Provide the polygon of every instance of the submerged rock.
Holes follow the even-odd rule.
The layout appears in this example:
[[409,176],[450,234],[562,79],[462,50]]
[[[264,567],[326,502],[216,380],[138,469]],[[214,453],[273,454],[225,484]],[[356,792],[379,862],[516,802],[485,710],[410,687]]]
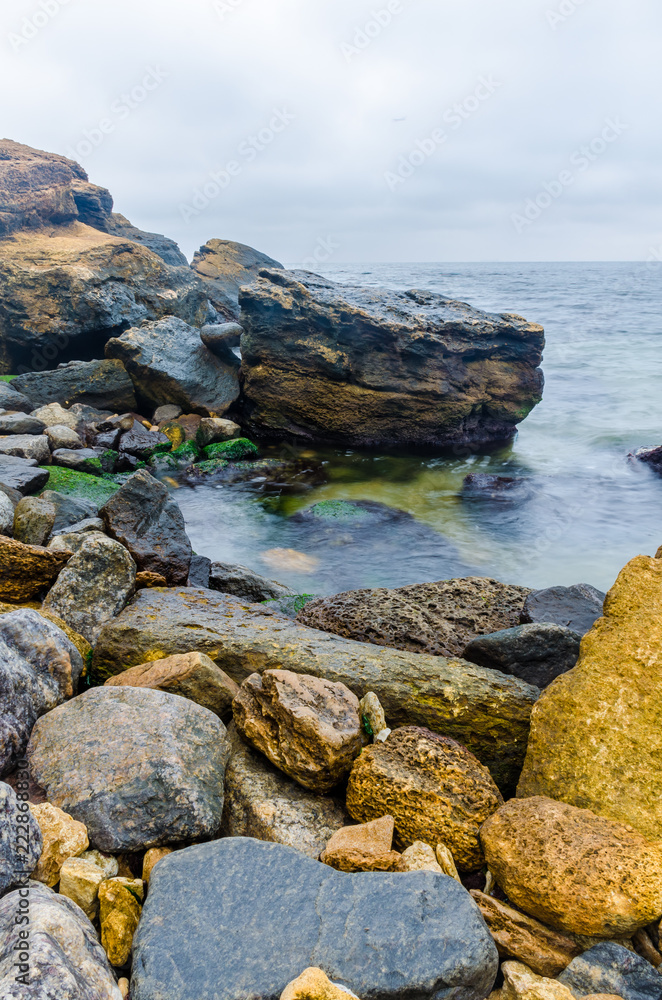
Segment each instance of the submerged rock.
[[632,457],[650,466],[653,471],[662,475],[662,445],[649,449],[643,448],[634,453]]
[[225,459],[209,459],[187,467],[178,477],[179,481],[187,485],[225,485],[244,484],[253,490],[280,493],[296,493],[305,492],[315,485],[319,485],[325,482],[325,474],[320,462],[298,459],[259,459],[251,461],[239,461],[231,462]]
[[38,407],[58,402],[68,408],[77,403],[101,409],[122,412],[136,409],[136,401],[132,382],[124,366],[118,360],[94,360],[86,363],[73,362],[52,371],[31,373],[19,376],[14,380],[16,389],[29,395]]
[[465,500],[511,503],[524,501],[532,495],[532,485],[530,481],[522,477],[506,476],[478,473],[474,473],[466,476],[463,482],[462,497]]

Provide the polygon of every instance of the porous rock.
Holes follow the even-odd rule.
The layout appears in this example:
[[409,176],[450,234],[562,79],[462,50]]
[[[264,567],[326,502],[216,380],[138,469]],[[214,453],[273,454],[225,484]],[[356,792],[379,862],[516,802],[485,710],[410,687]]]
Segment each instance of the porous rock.
[[30,805],[32,814],[41,831],[43,845],[39,862],[32,874],[33,879],[52,887],[58,883],[62,866],[68,859],[76,857],[83,853],[89,845],[86,826],[49,802]]
[[232,703],[239,691],[239,686],[207,656],[201,652],[176,655],[136,666],[107,680],[106,686],[129,686],[161,690],[190,699],[223,719],[232,717]]
[[25,802],[20,802],[13,788],[0,780],[0,895],[15,886],[26,881],[38,862],[42,847],[42,835],[38,825]]

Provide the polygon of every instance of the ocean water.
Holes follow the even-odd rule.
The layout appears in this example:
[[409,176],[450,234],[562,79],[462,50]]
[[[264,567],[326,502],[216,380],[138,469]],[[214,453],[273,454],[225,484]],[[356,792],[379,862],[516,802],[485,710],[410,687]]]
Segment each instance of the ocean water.
[[[331,593],[356,587],[397,586],[471,572],[538,588],[584,582],[608,590],[623,564],[639,553],[654,554],[662,542],[662,478],[628,456],[634,449],[662,444],[662,264],[629,263],[425,264],[328,265],[319,272],[337,281],[394,287],[430,289],[492,312],[516,312],[545,326],[547,342],[543,364],[546,380],[544,400],[522,424],[513,444],[496,452],[462,458],[319,449],[314,457],[324,463],[326,483],[302,495],[268,495],[243,487],[202,487],[176,490],[195,549],[217,560],[241,563],[307,593]],[[416,521],[393,522],[366,533],[349,530],[321,536],[293,514],[315,502],[329,499],[374,500],[409,513]],[[526,494],[511,502],[469,501],[460,493],[464,477],[474,471],[527,478]],[[270,454],[297,454],[296,447],[270,450]]]

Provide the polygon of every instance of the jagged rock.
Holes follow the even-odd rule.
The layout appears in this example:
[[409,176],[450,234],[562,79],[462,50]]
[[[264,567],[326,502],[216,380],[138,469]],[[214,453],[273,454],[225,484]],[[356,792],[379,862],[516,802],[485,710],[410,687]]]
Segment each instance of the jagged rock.
[[69,427],[65,425],[54,425],[47,428],[45,433],[52,451],[63,450],[61,449],[72,450],[82,448],[83,444],[79,435]]
[[207,656],[201,653],[190,653],[172,656],[133,667],[107,680],[105,685],[142,687],[165,691],[188,699],[211,711],[222,719],[232,718],[232,703],[239,691],[239,686]]
[[74,362],[51,371],[35,372],[19,376],[14,380],[16,389],[28,395],[38,407],[57,402],[67,408],[78,402],[96,408],[117,411],[135,410],[136,403],[132,382],[121,362],[114,360],[93,360],[86,363]]
[[24,495],[36,493],[47,484],[49,477],[49,472],[38,467],[36,461],[31,459],[27,460],[21,458],[0,453],[0,485],[6,489],[14,489]]
[[43,842],[42,850],[38,865],[33,871],[31,878],[52,888],[59,882],[62,867],[65,862],[82,854],[90,844],[85,825],[78,822],[62,810],[47,802],[30,805],[31,812],[40,829]]
[[626,1000],[660,1000],[662,996],[662,976],[638,955],[613,942],[602,942],[575,958],[567,968],[558,978],[559,982],[567,987],[576,998],[585,997],[590,994],[611,994]]
[[118,877],[102,882],[99,889],[101,941],[111,964],[115,966],[124,966],[130,958],[133,940],[140,918],[144,893],[143,880],[122,878]]
[[34,403],[24,395],[5,382],[0,382],[0,408],[10,411],[17,411],[27,413],[31,413],[34,409]]
[[198,588],[209,589],[211,570],[211,560],[207,557],[193,554],[190,565],[189,571],[188,586]]
[[520,420],[542,399],[543,375],[539,368],[544,344],[544,329],[515,315],[488,314],[428,291],[403,292],[333,283],[308,272],[262,270],[256,282],[240,291],[241,321],[245,329],[241,345],[249,426],[268,436],[322,441],[343,446],[429,446],[476,445],[511,439]]
[[651,467],[652,471],[662,475],[662,445],[652,448],[643,448],[636,451],[631,457],[643,462]]
[[[498,968],[496,948],[470,895],[452,879],[431,872],[347,874],[335,871],[285,846],[241,838],[229,838],[174,853],[157,865],[150,881],[150,890],[135,939],[132,990],[138,1000],[195,1000],[204,995],[223,1000],[272,1000],[305,968],[319,964],[332,980],[362,997],[396,998],[461,996],[466,1000],[482,1000],[489,992]],[[189,961],[194,939],[197,962]],[[196,885],[204,885],[204,894],[190,891]]]
[[464,659],[492,669],[516,676],[542,689],[548,686],[557,676],[570,670],[575,666],[579,657],[581,634],[559,625],[542,623],[523,625],[473,639],[462,653]]
[[26,881],[38,862],[42,847],[42,838],[40,829],[24,801],[20,803],[13,788],[0,781],[0,895],[15,886]]
[[582,635],[586,634],[603,614],[603,605],[606,595],[587,584],[580,584],[570,587],[555,587],[529,594],[526,600],[522,614],[522,623],[553,623],[570,629]]
[[450,849],[459,868],[470,871],[481,867],[484,861],[479,835],[480,826],[499,808],[503,800],[488,770],[465,748],[453,740],[417,727],[403,727],[392,732],[385,742],[378,742],[365,749],[354,763],[347,787],[347,809],[354,819],[365,822],[388,813],[394,817],[396,844],[406,847],[419,840],[432,846],[440,842]]
[[75,694],[84,666],[82,657],[75,646],[59,628],[33,610],[21,609],[0,615],[0,775],[7,774],[24,754],[35,720]]
[[194,254],[191,266],[192,270],[203,279],[209,297],[215,308],[229,319],[239,319],[239,288],[255,280],[261,268],[283,268],[281,264],[264,254],[245,245],[227,240],[211,239]]
[[0,534],[10,536],[13,534],[14,519],[15,513],[15,506],[11,499],[4,491],[0,490]]
[[151,848],[146,852],[143,860],[142,875],[142,881],[146,884],[148,884],[153,870],[156,864],[165,857],[174,852],[172,848]]
[[394,832],[394,818],[386,815],[369,822],[352,826],[344,826],[335,832],[329,840],[320,856],[320,861],[339,871],[351,872],[368,871],[393,871],[397,869],[401,859],[400,853],[392,850],[392,844]]
[[79,858],[70,858],[65,861],[60,872],[60,878],[59,893],[74,901],[83,911],[90,920],[95,920],[99,911],[99,887],[106,877],[102,869],[91,861]]
[[28,753],[32,776],[45,790],[49,800],[87,825],[91,844],[103,851],[132,851],[215,835],[220,825],[223,805],[223,777],[229,752],[224,726],[215,715],[186,699],[159,691],[126,687],[93,688],[40,719],[32,733]]
[[182,406],[187,412],[196,412],[206,416],[223,414],[239,395],[237,367],[222,362],[202,343],[199,331],[178,318],[172,316],[130,329],[106,344],[106,357],[118,359],[124,363],[141,398],[158,405],[167,402]]
[[66,495],[53,490],[45,490],[40,498],[54,505],[56,509],[56,516],[52,531],[53,535],[57,535],[74,526],[84,521],[95,518],[99,508],[97,503],[83,498]]
[[381,701],[389,725],[422,725],[457,739],[491,769],[498,783],[508,788],[517,777],[526,748],[531,708],[540,690],[512,677],[458,660],[382,648],[333,637],[305,627],[259,605],[252,605],[211,591],[185,588],[140,591],[125,610],[102,630],[95,649],[94,673],[100,681],[129,667],[174,653],[205,652],[239,684],[252,672],[283,667],[346,684],[359,698],[373,690]]
[[57,513],[54,505],[44,498],[24,497],[17,505],[14,512],[13,535],[15,540],[26,545],[37,546],[44,546],[53,530]]
[[10,413],[6,414],[0,414],[0,435],[41,435],[45,430],[45,424],[31,415],[24,413]]
[[41,464],[48,464],[52,459],[47,437],[43,435],[22,435],[16,434],[0,438],[0,455],[5,455],[17,458],[32,460]]
[[507,961],[502,964],[501,969],[504,981],[501,993],[503,1000],[573,1000],[573,995],[567,988],[553,979],[536,975],[528,966],[517,961]]
[[255,603],[292,595],[291,589],[275,581],[268,579],[241,565],[213,562],[211,566],[209,585],[210,589],[242,598]]

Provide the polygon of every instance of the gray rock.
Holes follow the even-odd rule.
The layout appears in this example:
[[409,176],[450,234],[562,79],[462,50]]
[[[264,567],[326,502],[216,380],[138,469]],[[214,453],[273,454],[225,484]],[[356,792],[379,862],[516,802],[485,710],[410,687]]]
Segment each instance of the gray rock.
[[34,408],[34,403],[23,394],[14,389],[11,385],[5,382],[0,382],[0,408],[9,411],[18,411],[27,413],[31,413]]
[[82,448],[83,444],[78,434],[68,426],[64,425],[55,425],[47,428],[45,432],[50,446],[53,451],[61,449],[74,449]]
[[521,617],[521,623],[553,623],[570,629],[583,636],[591,629],[596,620],[603,616],[603,605],[606,595],[586,583],[568,587],[555,587],[532,593],[527,597]]
[[82,657],[76,648],[59,628],[33,610],[21,609],[0,616],[0,775],[7,774],[24,754],[35,720],[74,695],[84,666]]
[[225,785],[225,800],[221,834],[231,837],[251,837],[259,840],[278,843],[291,847],[316,860],[324,849],[328,841],[337,830],[351,822],[341,803],[333,798],[308,791],[286,776],[240,738],[232,722],[228,728],[231,756],[226,770]]
[[56,402],[68,408],[77,403],[113,412],[122,412],[136,409],[136,401],[132,382],[123,365],[118,360],[94,360],[87,362],[74,362],[52,371],[34,372],[19,376],[14,380],[16,389],[27,394],[37,407]]
[[80,421],[78,414],[69,409],[66,409],[58,403],[51,403],[33,410],[32,416],[38,418],[45,424],[46,428],[57,426],[65,426],[70,429],[75,431]]
[[128,454],[142,460],[148,459],[156,447],[161,444],[166,444],[170,441],[164,433],[149,431],[140,421],[134,420],[133,427],[122,434],[119,444],[120,456]]
[[156,254],[167,264],[174,267],[183,267],[188,268],[188,261],[175,241],[163,235],[143,231],[132,225],[125,217],[118,213],[112,213],[111,218],[107,225],[107,231],[113,235],[129,239],[144,246]]
[[208,589],[209,585],[211,569],[211,560],[207,557],[194,554],[190,562],[188,585],[192,587]]
[[33,779],[46,790],[47,800],[87,825],[91,846],[107,852],[134,851],[216,835],[220,826],[223,807],[223,782],[229,751],[224,724],[212,712],[185,698],[151,689],[127,687],[102,687],[89,690],[41,718],[34,728],[27,753]]
[[24,435],[41,435],[45,429],[45,424],[32,416],[25,413],[20,412],[0,415],[0,435],[9,435],[13,434]]
[[0,453],[0,484],[8,488],[15,490],[24,495],[29,495],[37,492],[45,486],[49,478],[49,472],[38,467],[38,463],[32,459],[22,459],[18,457]]
[[65,534],[72,536],[82,535],[88,533],[98,533],[105,534],[105,526],[103,521],[99,518],[91,517],[82,520],[74,524],[62,529],[58,532],[53,532],[53,538],[57,538]]
[[239,396],[237,369],[220,361],[201,341],[199,330],[174,317],[167,318],[128,330],[119,337],[110,340],[106,346],[106,357],[120,359],[129,371],[139,396],[157,406],[167,403],[179,405],[188,413],[198,413],[203,415],[222,414]]
[[50,464],[51,454],[47,437],[43,435],[22,435],[16,434],[0,438],[0,454],[32,460],[40,464]]
[[173,404],[165,404],[157,408],[154,413],[153,420],[154,424],[175,420],[182,415],[183,411],[181,407]]
[[200,447],[203,448],[214,443],[218,443],[241,436],[241,429],[240,425],[230,420],[222,418],[203,418],[197,431],[196,440]]
[[200,330],[201,340],[209,350],[226,363],[238,367],[240,363],[240,357],[236,351],[240,344],[243,328],[238,323],[225,323],[227,324],[207,325]]
[[651,470],[658,474],[662,474],[662,445],[651,448],[643,448],[628,456],[640,461],[650,466]]
[[98,505],[91,501],[78,497],[74,497],[49,490],[45,490],[40,498],[48,501],[56,507],[56,517],[53,529],[53,534],[59,533],[63,530],[84,520],[95,517],[98,512]]
[[13,788],[0,781],[0,895],[15,886],[27,880],[38,864],[42,848],[42,836],[40,828],[29,809],[27,803],[19,802]]
[[542,689],[549,685],[554,678],[574,667],[578,660],[582,635],[577,632],[556,624],[541,623],[524,625],[476,638],[469,643],[462,654],[463,658],[478,665],[516,676]]
[[[112,970],[92,924],[76,903],[37,882],[28,882],[29,926],[16,921],[17,914],[25,913],[25,890],[17,890],[0,900],[0,996],[5,1000],[110,1000],[121,1000],[121,995]],[[26,940],[30,943],[27,978],[23,983],[15,980],[22,970],[14,964]]]
[[257,574],[247,567],[219,562],[215,562],[211,564],[210,589],[233,595],[257,603],[264,601],[292,595],[293,591],[286,586]]
[[283,268],[282,264],[263,253],[243,244],[225,240],[211,239],[195,253],[191,265],[192,270],[203,279],[210,300],[216,309],[230,318],[238,319],[240,314],[238,294],[241,287],[254,281],[262,268]]
[[14,505],[9,497],[4,491],[0,491],[0,534],[8,536],[11,536],[13,532],[14,512]]
[[106,622],[120,613],[135,590],[136,564],[127,550],[118,542],[110,538],[93,536],[88,538],[62,571],[44,601],[44,608],[54,613],[93,645],[101,629]]
[[145,470],[140,470],[132,475],[99,511],[109,535],[123,544],[135,559],[139,570],[158,573],[165,577],[169,585],[187,582],[192,554],[191,544],[185,530],[184,518],[176,501],[169,492],[166,486],[155,479]]
[[101,475],[102,469],[100,458],[102,453],[100,449],[81,448],[76,450],[64,449],[58,449],[52,453],[52,460],[53,464],[74,470],[75,471],[95,475]]
[[67,551],[72,552],[75,556],[85,546],[90,539],[101,540],[108,537],[105,535],[103,522],[99,522],[101,525],[101,531],[92,530],[88,532],[70,532],[66,530],[61,533],[54,536],[49,543],[48,548],[54,551]]
[[52,531],[56,516],[56,509],[54,505],[44,498],[25,497],[17,505],[14,513],[13,536],[16,540],[28,545],[44,546]]
[[662,975],[643,958],[637,954],[614,942],[604,942],[595,946],[573,960],[567,968],[557,977],[558,981],[570,989],[574,996],[579,998],[592,994],[609,994],[621,997],[625,1000],[662,1000]]
[[[332,981],[352,990],[356,996],[378,1000],[418,997],[433,1000],[484,1000],[499,970],[497,950],[472,898],[453,878],[431,872],[350,874],[338,872],[282,845],[241,838],[231,838],[173,853],[158,864],[150,878],[150,891],[134,942],[132,1000],[197,1000],[204,996],[222,1000],[272,1000],[306,967],[322,966]],[[204,895],[191,890],[203,885]]]

